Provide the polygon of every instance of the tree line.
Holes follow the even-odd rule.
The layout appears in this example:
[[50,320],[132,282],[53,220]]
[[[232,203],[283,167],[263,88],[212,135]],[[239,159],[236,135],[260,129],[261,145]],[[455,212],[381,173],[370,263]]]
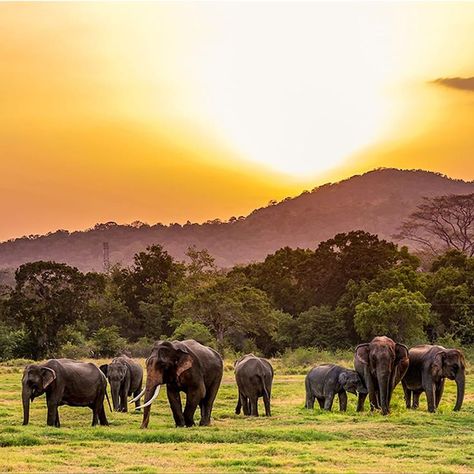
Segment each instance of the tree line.
[[300,347],[314,347],[325,349],[347,348],[381,333],[407,344],[448,339],[464,345],[474,344],[474,259],[461,250],[451,249],[435,258],[428,271],[420,271],[420,260],[408,250],[362,230],[339,234],[319,244],[316,249],[282,248],[260,262],[224,270],[217,267],[212,256],[205,250],[189,247],[185,262],[175,260],[161,245],[153,245],[135,255],[133,265],[126,267],[115,266],[107,273],[84,273],[66,264],[41,261],[24,264],[16,270],[14,285],[0,288],[0,358],[24,358],[110,356],[125,348],[149,348],[153,340],[193,338],[225,352],[227,348],[243,352],[256,351],[269,356]]

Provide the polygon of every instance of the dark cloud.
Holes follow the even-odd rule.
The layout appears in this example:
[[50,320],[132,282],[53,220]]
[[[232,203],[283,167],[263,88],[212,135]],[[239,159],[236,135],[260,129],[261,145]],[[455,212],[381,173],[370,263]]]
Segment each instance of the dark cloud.
[[439,78],[433,81],[433,83],[455,89],[466,91],[474,92],[474,77],[465,77],[467,78],[459,77],[452,77],[450,78]]

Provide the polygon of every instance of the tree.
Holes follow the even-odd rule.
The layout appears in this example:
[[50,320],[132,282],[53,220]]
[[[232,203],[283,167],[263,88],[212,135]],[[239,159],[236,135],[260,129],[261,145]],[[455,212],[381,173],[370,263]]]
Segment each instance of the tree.
[[454,249],[466,254],[470,257],[474,256],[474,193],[465,195],[448,195],[431,198],[426,198],[402,225],[397,238],[404,238],[420,245],[422,249],[426,250],[436,255],[449,249]]
[[273,308],[265,292],[249,286],[247,281],[233,276],[217,275],[209,285],[198,288],[192,292],[180,295],[174,306],[175,325],[178,326],[181,322],[188,320],[204,324],[216,338],[219,350],[223,351],[226,338],[232,334],[239,333],[251,336],[256,336],[264,333],[269,334],[274,331],[276,322]]
[[373,279],[381,271],[403,263],[408,259],[410,264],[414,263],[407,252],[398,250],[395,244],[380,239],[375,235],[362,231],[353,231],[348,233],[338,234],[333,238],[321,243],[313,254],[299,267],[300,279],[305,300],[309,302],[311,306],[327,305],[334,306],[343,294],[349,281],[357,281]]
[[155,337],[162,331],[169,335],[172,331],[168,324],[172,317],[172,310],[176,294],[176,289],[183,276],[184,268],[182,264],[178,263],[159,245],[152,245],[143,252],[137,253],[134,258],[134,267],[125,269],[114,269],[112,273],[113,284],[119,289],[119,295],[134,317],[134,324],[129,327],[128,338],[135,340],[141,336],[148,335]]
[[29,342],[30,352],[29,356],[35,359],[43,358],[48,355],[53,355],[63,342],[59,335],[61,329],[83,317],[90,288],[88,286],[83,274],[76,269],[67,265],[53,262],[39,261],[22,265],[15,273],[16,285],[9,302],[10,309],[12,316],[16,321],[24,326]]
[[335,348],[348,346],[348,338],[344,320],[340,311],[335,310],[328,306],[320,306],[318,307],[313,307],[302,313],[297,317],[294,323],[294,337],[298,346],[307,347],[314,347],[331,350]]
[[194,339],[204,345],[213,345],[214,339],[208,328],[201,323],[188,320],[185,320],[177,327],[171,337],[178,340]]
[[355,327],[360,337],[364,340],[368,340],[376,336],[385,335],[390,337],[398,342],[402,342],[407,344],[420,342],[425,339],[424,328],[430,321],[430,305],[420,292],[410,292],[401,285],[396,288],[389,288],[369,294],[367,301],[357,305],[354,321]]
[[301,291],[301,267],[314,252],[307,249],[292,249],[288,247],[284,247],[273,254],[266,257],[263,262],[251,264],[245,267],[235,267],[230,273],[243,273],[254,287],[258,288],[266,292],[270,297],[275,307],[285,312],[295,315],[307,308],[308,306]]

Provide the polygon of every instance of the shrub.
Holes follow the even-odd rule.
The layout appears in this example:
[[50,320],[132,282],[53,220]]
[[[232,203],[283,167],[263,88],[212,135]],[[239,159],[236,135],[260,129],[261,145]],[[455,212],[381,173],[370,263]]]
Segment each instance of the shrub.
[[91,342],[92,344],[92,348],[93,356],[97,358],[102,357],[113,357],[122,351],[126,346],[126,340],[120,337],[117,326],[112,326],[107,328],[100,328],[94,335]]
[[136,342],[128,344],[127,348],[130,353],[132,357],[141,357],[146,358],[150,355],[151,349],[154,343],[154,340],[145,336],[137,340]]
[[177,327],[171,337],[178,340],[193,339],[204,345],[215,345],[215,340],[212,336],[208,328],[201,323],[197,322],[193,322],[189,320],[185,320]]

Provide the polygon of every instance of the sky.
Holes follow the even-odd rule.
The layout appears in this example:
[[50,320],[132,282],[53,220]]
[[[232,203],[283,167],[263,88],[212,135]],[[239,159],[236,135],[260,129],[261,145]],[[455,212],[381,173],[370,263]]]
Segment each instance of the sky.
[[170,2],[0,3],[0,240],[59,229],[85,229],[99,222],[195,222],[244,215],[272,200],[277,200],[378,167],[423,168],[474,181],[474,2],[328,3],[324,2]]

